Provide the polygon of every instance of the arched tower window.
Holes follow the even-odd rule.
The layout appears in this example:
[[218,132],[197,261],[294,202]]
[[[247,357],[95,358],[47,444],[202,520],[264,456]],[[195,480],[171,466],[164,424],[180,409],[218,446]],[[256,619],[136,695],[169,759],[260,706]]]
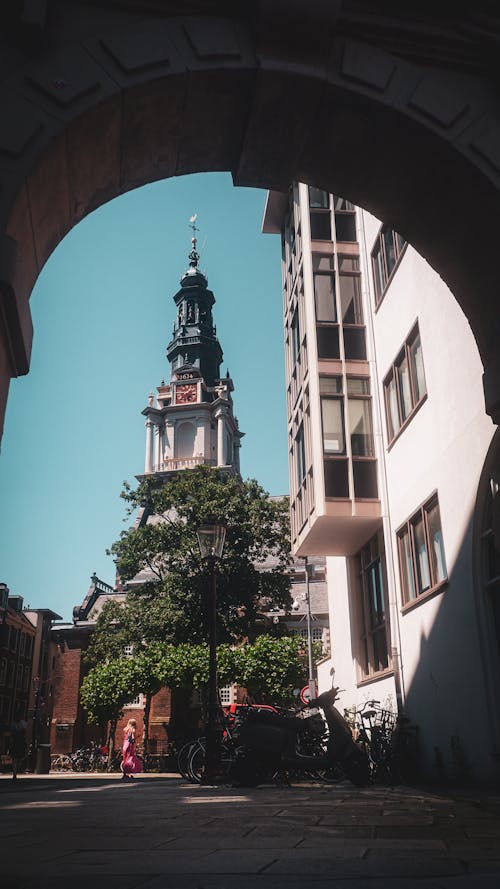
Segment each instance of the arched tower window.
[[175,457],[182,458],[193,457],[195,444],[196,428],[193,423],[184,421],[177,426],[175,433]]

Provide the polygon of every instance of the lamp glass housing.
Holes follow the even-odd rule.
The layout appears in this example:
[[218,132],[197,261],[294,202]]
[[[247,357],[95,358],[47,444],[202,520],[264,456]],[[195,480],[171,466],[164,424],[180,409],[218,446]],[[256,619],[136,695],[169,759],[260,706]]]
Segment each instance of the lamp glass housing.
[[203,559],[211,557],[219,559],[222,555],[225,541],[226,531],[226,524],[222,522],[205,523],[197,528],[197,533],[198,541],[201,555]]

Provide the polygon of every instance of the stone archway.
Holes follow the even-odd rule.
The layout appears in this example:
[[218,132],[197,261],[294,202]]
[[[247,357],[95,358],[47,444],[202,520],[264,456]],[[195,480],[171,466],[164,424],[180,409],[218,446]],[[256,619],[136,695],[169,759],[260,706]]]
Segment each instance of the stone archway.
[[183,4],[184,17],[175,16],[176,5],[163,0],[48,3],[18,3],[8,21],[3,84],[0,90],[0,423],[3,419],[10,377],[28,372],[31,335],[29,296],[41,267],[68,230],[90,211],[127,190],[158,179],[191,172],[230,170],[235,184],[285,190],[292,179],[304,180],[347,197],[394,225],[438,271],[454,293],[471,325],[483,361],[486,408],[495,421],[500,420],[500,324],[496,297],[497,233],[500,229],[500,129],[493,33],[500,28],[500,15],[481,20],[481,3],[476,4],[474,21],[465,14],[450,25],[428,12],[423,26],[420,5],[411,3],[396,17],[388,15],[383,1],[368,4],[365,12],[351,2],[274,0],[235,13],[225,0],[194,0]]

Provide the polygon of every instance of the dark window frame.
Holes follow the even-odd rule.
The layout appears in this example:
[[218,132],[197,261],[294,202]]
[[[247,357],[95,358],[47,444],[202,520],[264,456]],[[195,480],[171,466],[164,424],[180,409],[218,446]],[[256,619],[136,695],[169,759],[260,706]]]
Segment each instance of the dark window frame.
[[[383,387],[388,446],[389,450],[410,422],[418,410],[427,398],[427,386],[425,376],[425,368],[423,368],[425,390],[420,396],[414,372],[412,358],[412,350],[417,340],[420,339],[420,346],[422,350],[422,342],[417,321],[413,326],[404,343],[383,380]],[[410,386],[411,407],[405,417],[400,381],[399,371],[406,360]],[[393,428],[390,398],[390,390],[391,384],[395,387],[398,418],[399,425],[397,429]]]
[[[393,673],[393,668],[391,656],[390,613],[388,601],[388,590],[383,533],[381,528],[361,549],[355,556],[358,585],[358,643],[360,647],[358,662],[359,670],[362,675],[357,684],[359,686]],[[373,613],[373,589],[371,581],[374,568],[380,582],[384,609],[382,615]],[[374,640],[383,638],[386,664],[378,669],[375,664],[381,653],[380,644]]]
[[[448,585],[448,577],[438,495],[437,490],[396,530],[401,593],[402,613],[406,613],[443,590]],[[439,521],[439,527],[442,543],[442,553],[445,576],[440,580],[436,577],[434,561],[431,556],[432,550],[432,542],[429,531],[429,514],[437,506]],[[429,581],[429,585],[422,590],[418,589],[419,568],[415,540],[415,529],[420,521],[424,532],[425,551]],[[411,564],[412,579],[410,584],[407,568],[405,553],[405,538],[408,542]]]
[[[383,224],[379,231],[374,245],[371,252],[372,270],[374,286],[375,308],[377,310],[382,302],[384,297],[405,252],[408,243],[393,229],[389,225]],[[394,264],[390,270],[387,256],[386,233],[391,232],[392,245],[394,250]],[[380,257],[380,279],[379,274],[378,257]]]

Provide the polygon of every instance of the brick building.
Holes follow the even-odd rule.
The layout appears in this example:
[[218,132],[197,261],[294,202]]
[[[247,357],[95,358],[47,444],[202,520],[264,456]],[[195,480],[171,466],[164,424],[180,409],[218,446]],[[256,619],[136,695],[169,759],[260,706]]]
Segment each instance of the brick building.
[[[122,602],[126,596],[120,587],[114,588],[102,581],[94,574],[88,591],[81,605],[74,608],[72,623],[54,623],[51,633],[54,645],[53,694],[54,701],[50,721],[50,741],[52,753],[67,753],[88,745],[93,741],[98,742],[105,741],[100,737],[101,727],[89,723],[80,701],[80,690],[83,679],[90,669],[84,656],[96,626],[97,618],[105,603],[111,600]],[[166,727],[170,721],[170,691],[163,688],[153,699],[150,717],[150,749],[152,753],[164,754],[167,750],[167,736]],[[116,739],[120,741],[121,731],[128,719],[134,717],[137,721],[137,737],[141,739],[143,730],[144,700],[140,694],[124,708],[124,714],[117,728]]]
[[8,740],[8,729],[18,707],[22,718],[27,718],[31,683],[33,655],[36,632],[35,628],[23,610],[23,599],[19,596],[9,596],[9,589],[3,582],[0,586],[0,755],[5,754]]

